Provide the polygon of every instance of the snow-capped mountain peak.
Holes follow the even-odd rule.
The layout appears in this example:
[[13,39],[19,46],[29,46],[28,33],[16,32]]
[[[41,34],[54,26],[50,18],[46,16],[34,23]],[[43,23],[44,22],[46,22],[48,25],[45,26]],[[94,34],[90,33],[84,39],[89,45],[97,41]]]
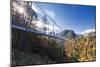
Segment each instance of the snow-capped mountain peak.
[[83,32],[82,33],[83,36],[94,36],[95,34],[95,29],[90,29],[86,30]]
[[95,29],[89,29],[84,31],[80,34],[87,34],[93,32],[95,32]]

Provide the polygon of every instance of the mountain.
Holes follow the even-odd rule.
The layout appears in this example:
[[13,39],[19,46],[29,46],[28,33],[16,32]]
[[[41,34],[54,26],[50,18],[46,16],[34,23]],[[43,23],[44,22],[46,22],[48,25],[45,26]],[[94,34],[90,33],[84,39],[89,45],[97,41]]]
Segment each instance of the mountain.
[[73,30],[65,30],[61,32],[60,31],[60,35],[63,37],[70,38],[75,38],[76,36],[76,35]]
[[89,36],[95,36],[96,34],[95,29],[88,29],[86,30],[81,33],[84,37]]
[[83,35],[84,37],[88,36],[91,37],[96,36],[96,32],[94,31],[90,31],[92,32],[84,33]]
[[80,38],[89,36],[90,37],[96,36],[96,34],[95,30],[91,30],[85,31],[85,32],[81,34],[77,34],[72,30],[71,30],[67,29],[69,30],[65,30],[59,33],[59,35],[63,37],[71,39],[69,38]]
[[82,38],[83,36],[83,34],[76,34],[77,39],[78,38]]

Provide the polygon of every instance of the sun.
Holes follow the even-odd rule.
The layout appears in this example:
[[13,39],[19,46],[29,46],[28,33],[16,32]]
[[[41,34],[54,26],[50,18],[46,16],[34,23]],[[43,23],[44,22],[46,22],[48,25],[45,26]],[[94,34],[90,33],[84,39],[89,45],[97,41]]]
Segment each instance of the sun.
[[24,8],[20,6],[18,8],[18,12],[21,14],[25,13],[24,12]]

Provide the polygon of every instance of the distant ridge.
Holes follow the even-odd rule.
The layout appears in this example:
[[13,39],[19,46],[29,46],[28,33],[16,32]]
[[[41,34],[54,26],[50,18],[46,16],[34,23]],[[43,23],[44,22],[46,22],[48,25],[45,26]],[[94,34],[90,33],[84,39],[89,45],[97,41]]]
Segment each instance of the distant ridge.
[[76,35],[73,30],[65,30],[61,32],[60,31],[60,35],[63,37],[70,38],[75,38],[76,36]]

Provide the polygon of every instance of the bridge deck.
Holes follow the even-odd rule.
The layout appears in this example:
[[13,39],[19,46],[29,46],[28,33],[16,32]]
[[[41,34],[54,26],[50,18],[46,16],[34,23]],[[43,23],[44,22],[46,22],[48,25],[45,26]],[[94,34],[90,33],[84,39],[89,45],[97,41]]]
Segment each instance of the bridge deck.
[[11,26],[14,28],[15,28],[29,32],[35,33],[40,35],[44,35],[47,36],[52,37],[63,40],[67,40],[67,39],[59,36],[47,34],[36,30],[29,29],[27,28],[14,25]]

